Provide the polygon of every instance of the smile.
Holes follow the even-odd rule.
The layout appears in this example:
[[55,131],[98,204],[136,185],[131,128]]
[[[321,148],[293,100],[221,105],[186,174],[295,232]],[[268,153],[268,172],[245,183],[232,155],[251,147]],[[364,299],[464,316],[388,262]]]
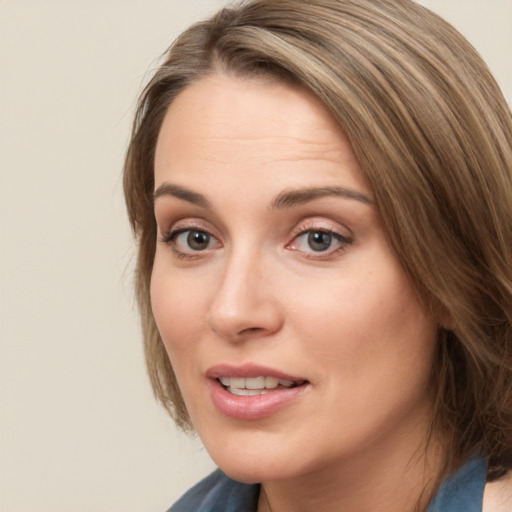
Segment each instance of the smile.
[[217,379],[221,383],[225,390],[234,395],[243,396],[251,396],[260,395],[282,389],[289,389],[300,385],[304,383],[304,381],[296,381],[284,379],[279,379],[272,376],[263,376],[247,378],[239,377],[222,377],[222,376]]
[[206,375],[207,384],[212,402],[215,407],[222,415],[236,420],[249,421],[264,419],[286,409],[292,404],[297,402],[312,389],[311,383],[302,377],[295,376],[276,369],[249,363],[242,365],[217,365],[207,370]]

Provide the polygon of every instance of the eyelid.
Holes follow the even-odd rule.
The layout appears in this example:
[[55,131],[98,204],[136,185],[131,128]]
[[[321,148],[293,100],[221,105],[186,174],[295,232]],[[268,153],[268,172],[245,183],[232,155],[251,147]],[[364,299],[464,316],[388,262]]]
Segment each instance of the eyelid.
[[218,230],[214,229],[210,223],[202,218],[190,216],[191,217],[183,217],[175,219],[168,219],[160,225],[157,221],[157,227],[161,237],[163,238],[168,237],[170,233],[180,231],[195,230],[207,232],[219,240]]
[[315,231],[313,230],[330,232],[337,234],[346,239],[353,240],[353,234],[351,230],[338,222],[322,218],[308,218],[298,223],[291,232],[290,239],[293,239],[299,235],[309,231]]

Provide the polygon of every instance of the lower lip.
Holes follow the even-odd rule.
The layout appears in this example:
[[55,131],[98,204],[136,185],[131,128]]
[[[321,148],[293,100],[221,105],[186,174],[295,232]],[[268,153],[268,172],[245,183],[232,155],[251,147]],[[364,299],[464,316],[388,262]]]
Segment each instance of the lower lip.
[[230,393],[215,379],[209,379],[208,385],[212,400],[214,404],[221,413],[231,418],[239,420],[256,420],[266,418],[270,416],[289,405],[300,397],[309,386],[306,384],[287,389],[280,389],[268,392],[260,395],[244,396],[235,395]]

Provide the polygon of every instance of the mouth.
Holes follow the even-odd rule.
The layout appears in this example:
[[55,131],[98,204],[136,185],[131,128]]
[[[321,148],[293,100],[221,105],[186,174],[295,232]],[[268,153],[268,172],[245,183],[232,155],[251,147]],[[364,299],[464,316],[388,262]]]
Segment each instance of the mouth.
[[221,364],[210,368],[206,373],[209,392],[213,404],[221,414],[236,420],[249,421],[267,418],[299,401],[311,391],[311,383],[304,378],[288,374],[283,371],[250,363],[239,366]]
[[308,381],[302,380],[293,381],[295,380],[282,379],[272,376],[262,376],[246,378],[242,377],[233,377],[221,376],[216,379],[226,391],[234,395],[243,396],[252,396],[261,395],[282,390],[291,389],[305,384]]

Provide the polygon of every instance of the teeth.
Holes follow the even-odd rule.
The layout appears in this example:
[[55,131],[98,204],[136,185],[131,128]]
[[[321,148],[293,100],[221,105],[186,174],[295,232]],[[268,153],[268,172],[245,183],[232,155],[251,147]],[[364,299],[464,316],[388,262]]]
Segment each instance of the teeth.
[[243,396],[252,396],[265,394],[269,392],[268,390],[264,389],[247,389],[229,388],[229,392],[236,395]]
[[284,379],[279,379],[269,376],[261,376],[259,377],[248,378],[230,377],[219,377],[218,379],[222,385],[229,389],[227,390],[234,394],[247,396],[252,395],[265,394],[267,390],[274,389],[280,386],[289,388],[297,384],[296,382]]
[[276,388],[279,384],[279,380],[277,378],[273,377],[267,377],[269,376],[265,377],[265,387],[268,389],[272,389]]
[[232,378],[231,380],[230,387],[239,388],[245,388],[245,379],[243,378]]
[[[241,386],[233,386],[236,387],[243,387],[249,390],[254,390],[263,389],[266,387],[265,382],[265,377],[258,377],[254,378],[246,378],[245,381],[245,385]],[[243,381],[245,379],[238,379],[236,380],[241,380]]]

